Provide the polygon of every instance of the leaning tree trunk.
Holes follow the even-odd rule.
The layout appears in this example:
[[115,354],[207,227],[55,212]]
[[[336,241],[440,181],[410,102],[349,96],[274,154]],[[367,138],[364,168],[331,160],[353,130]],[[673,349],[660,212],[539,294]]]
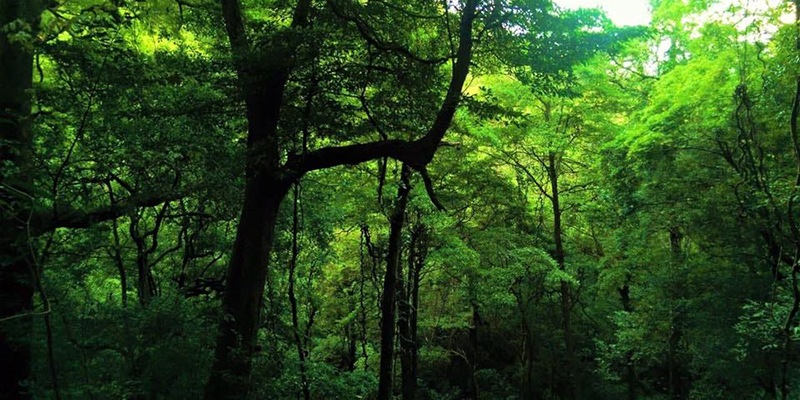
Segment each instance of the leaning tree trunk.
[[[219,324],[214,363],[205,391],[205,399],[244,399],[249,392],[249,384],[252,358],[255,352],[261,305],[269,264],[279,207],[289,191],[290,184],[279,176],[279,152],[274,133],[277,126],[279,105],[281,96],[265,99],[260,92],[247,96],[248,142],[245,195],[233,250],[226,274],[226,285],[222,303],[223,317]],[[281,94],[284,86],[278,82],[267,82],[262,90],[271,90]]]
[[31,326],[30,313],[33,307],[33,296],[34,288],[31,253],[29,220],[32,210],[31,139],[31,104],[30,91],[32,87],[33,53],[25,43],[11,42],[9,35],[15,33],[8,24],[16,20],[27,22],[32,30],[30,37],[36,38],[35,31],[38,27],[42,3],[36,0],[14,1],[0,1],[0,160],[14,167],[0,171],[0,268],[0,398],[17,399],[31,398],[24,385],[31,375],[31,353],[29,341]]
[[[248,127],[244,204],[237,229],[237,234],[227,272],[226,285],[222,306],[224,315],[220,323],[211,375],[205,389],[205,399],[244,399],[249,392],[250,371],[256,343],[260,309],[269,263],[278,211],[281,203],[286,196],[291,184],[280,175],[280,147],[276,133],[283,96],[289,72],[282,62],[290,57],[289,48],[281,48],[267,65],[249,60],[252,51],[247,37],[239,1],[220,1],[241,88],[245,93]],[[299,1],[292,25],[305,24],[310,1]]]
[[263,290],[266,279],[274,232],[279,206],[287,192],[288,188],[268,179],[264,174],[247,180],[246,199],[240,219],[232,255],[227,272],[227,280],[223,300],[224,314],[220,324],[214,361],[210,378],[205,391],[205,399],[244,399],[249,391],[249,382],[251,367],[251,359],[255,349]]

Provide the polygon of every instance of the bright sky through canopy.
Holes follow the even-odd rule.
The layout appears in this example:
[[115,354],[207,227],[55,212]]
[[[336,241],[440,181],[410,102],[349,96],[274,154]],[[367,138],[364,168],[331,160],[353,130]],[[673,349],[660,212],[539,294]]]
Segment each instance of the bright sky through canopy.
[[647,25],[650,21],[650,6],[648,0],[555,0],[554,2],[563,7],[571,9],[582,8],[600,8],[604,10],[609,18],[617,25]]

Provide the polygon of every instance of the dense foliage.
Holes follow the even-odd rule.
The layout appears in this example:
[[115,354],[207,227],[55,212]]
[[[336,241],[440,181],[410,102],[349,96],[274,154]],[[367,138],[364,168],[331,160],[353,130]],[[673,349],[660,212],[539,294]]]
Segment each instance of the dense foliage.
[[0,398],[78,399],[640,399],[800,399],[800,138],[800,1],[653,0],[650,27],[616,27],[599,9],[563,10],[549,0],[69,0],[0,0]]

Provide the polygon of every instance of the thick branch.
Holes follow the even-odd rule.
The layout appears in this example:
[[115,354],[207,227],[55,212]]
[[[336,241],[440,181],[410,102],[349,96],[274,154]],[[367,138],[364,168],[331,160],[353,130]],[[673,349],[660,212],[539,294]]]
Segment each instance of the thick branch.
[[243,73],[245,69],[242,56],[249,53],[250,46],[246,34],[239,0],[222,0],[221,3],[223,16],[228,36],[234,56],[236,57],[236,65],[239,75]]
[[307,172],[343,165],[353,165],[372,160],[387,157],[395,159],[416,167],[427,163],[415,151],[421,144],[417,141],[393,140],[383,140],[383,141],[324,148],[309,152],[303,155],[297,155],[291,156],[286,165],[291,174],[288,178],[295,180]]
[[438,199],[435,193],[432,181],[430,177],[426,168],[418,170],[422,178],[428,195],[431,201],[434,205],[439,211],[445,211],[446,209],[442,203]]
[[38,234],[48,232],[58,228],[87,228],[97,223],[110,220],[127,214],[138,207],[153,207],[171,201],[175,201],[185,196],[176,192],[160,192],[134,196],[111,205],[103,206],[92,209],[76,209],[60,204],[58,217],[54,217],[51,209],[35,212],[32,218],[33,226]]
[[290,157],[286,165],[289,180],[295,180],[307,172],[342,165],[352,165],[384,157],[394,158],[407,164],[420,172],[432,159],[452,121],[461,99],[461,93],[468,74],[472,56],[473,32],[473,21],[475,17],[476,0],[469,0],[462,14],[460,26],[460,39],[456,62],[447,93],[433,123],[425,136],[416,141],[390,140],[319,149],[303,155]]

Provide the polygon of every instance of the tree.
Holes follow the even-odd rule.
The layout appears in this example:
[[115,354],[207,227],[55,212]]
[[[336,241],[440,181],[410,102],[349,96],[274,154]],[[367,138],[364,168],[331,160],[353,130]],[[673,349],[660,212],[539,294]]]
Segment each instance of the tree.
[[[291,72],[290,64],[299,44],[292,39],[264,52],[274,58],[265,66],[257,66],[247,62],[254,50],[245,30],[241,7],[237,1],[222,2],[223,14],[240,84],[244,88],[248,119],[247,179],[244,204],[233,252],[229,266],[223,307],[226,317],[221,321],[214,366],[206,390],[206,398],[240,397],[248,389],[246,384],[255,343],[259,310],[273,238],[278,209],[291,184],[310,171],[390,156],[401,160],[420,171],[430,162],[456,111],[472,57],[473,25],[477,3],[470,0],[464,5],[458,35],[459,41],[449,87],[436,117],[425,135],[415,141],[391,140],[337,147],[328,147],[293,155],[281,166],[283,151],[277,132],[284,92]],[[305,0],[298,3],[293,13],[291,29],[308,28],[311,2]],[[357,17],[352,17],[359,31],[366,29]],[[329,6],[336,11],[339,6],[330,1]],[[371,40],[369,32],[365,32],[366,40]]]

